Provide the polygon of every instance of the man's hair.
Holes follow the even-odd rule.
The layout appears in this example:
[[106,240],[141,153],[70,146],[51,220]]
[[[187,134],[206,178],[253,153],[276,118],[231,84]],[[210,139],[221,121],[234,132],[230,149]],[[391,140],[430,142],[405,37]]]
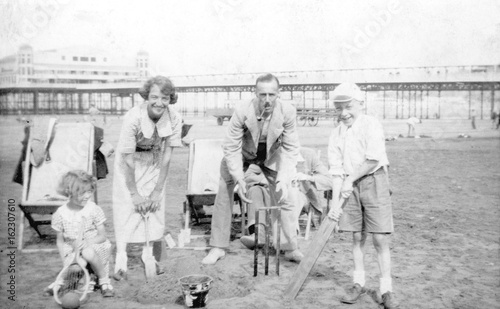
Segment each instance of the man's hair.
[[280,84],[278,78],[272,74],[268,73],[262,75],[257,78],[255,86],[256,85],[260,82],[270,82],[274,80],[277,84],[279,88]]

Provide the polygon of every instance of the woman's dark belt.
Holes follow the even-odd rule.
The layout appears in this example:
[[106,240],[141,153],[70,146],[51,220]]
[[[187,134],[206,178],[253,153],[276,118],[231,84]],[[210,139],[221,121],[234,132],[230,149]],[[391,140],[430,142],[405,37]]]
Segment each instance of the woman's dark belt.
[[145,149],[145,148],[136,147],[135,152],[150,152],[154,150],[154,147],[149,148]]

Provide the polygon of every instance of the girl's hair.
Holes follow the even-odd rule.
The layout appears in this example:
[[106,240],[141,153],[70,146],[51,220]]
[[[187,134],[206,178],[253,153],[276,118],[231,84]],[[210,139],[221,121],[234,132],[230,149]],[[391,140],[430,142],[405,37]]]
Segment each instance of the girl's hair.
[[77,196],[87,191],[94,191],[96,188],[97,182],[96,178],[86,172],[82,170],[74,170],[70,171],[63,175],[58,186],[57,192],[65,196],[69,197],[73,196]]
[[174,104],[177,102],[178,96],[175,91],[175,86],[169,78],[162,76],[157,76],[149,79],[143,86],[139,91],[139,93],[144,100],[148,99],[151,88],[153,85],[157,85],[160,89],[161,93],[170,97],[170,101],[169,104]]

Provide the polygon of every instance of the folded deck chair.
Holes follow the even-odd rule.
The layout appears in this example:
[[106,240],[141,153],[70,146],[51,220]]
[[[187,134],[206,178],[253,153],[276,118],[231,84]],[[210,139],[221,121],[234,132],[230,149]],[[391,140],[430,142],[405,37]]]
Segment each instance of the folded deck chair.
[[[21,215],[18,245],[19,250],[23,250],[24,216],[28,220],[29,224],[38,234],[42,238],[46,236],[41,233],[38,225],[46,225],[52,223],[47,216],[53,214],[57,208],[67,202],[67,198],[58,194],[56,190],[62,175],[68,171],[78,169],[93,174],[94,126],[89,123],[59,123],[50,121],[46,139],[41,144],[35,131],[37,126],[32,127],[29,137],[24,165],[22,198],[20,203]],[[97,200],[97,189],[93,199]]]
[[[222,143],[223,139],[197,139],[190,143],[188,166],[188,178],[186,200],[184,204],[185,218],[185,225],[187,226],[193,217],[199,224],[201,216],[198,213],[196,206],[210,206],[214,204],[216,195],[218,190],[220,175],[220,164],[223,157]],[[240,203],[242,218],[242,236],[245,231],[244,222],[245,211],[243,203],[241,203],[237,194],[235,194],[235,201]]]

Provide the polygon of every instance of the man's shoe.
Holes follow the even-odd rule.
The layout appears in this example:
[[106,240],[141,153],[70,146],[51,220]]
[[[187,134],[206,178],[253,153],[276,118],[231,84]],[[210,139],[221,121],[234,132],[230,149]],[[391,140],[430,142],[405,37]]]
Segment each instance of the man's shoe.
[[348,290],[346,295],[342,297],[340,301],[347,304],[352,304],[356,303],[360,296],[366,293],[366,289],[365,288],[360,286],[360,284],[356,283]]
[[302,259],[304,256],[297,248],[296,250],[290,251],[286,251],[284,256],[286,260],[298,263],[300,263]]
[[241,237],[240,240],[244,246],[251,250],[253,250],[255,247],[255,236],[253,233],[252,235],[248,235],[244,236]]
[[202,260],[202,264],[209,265],[215,264],[218,260],[224,258],[225,256],[225,252],[223,249],[217,248],[212,248],[207,256]]
[[382,302],[384,306],[384,309],[393,309],[398,308],[398,305],[396,303],[392,292],[388,291],[382,295]]

